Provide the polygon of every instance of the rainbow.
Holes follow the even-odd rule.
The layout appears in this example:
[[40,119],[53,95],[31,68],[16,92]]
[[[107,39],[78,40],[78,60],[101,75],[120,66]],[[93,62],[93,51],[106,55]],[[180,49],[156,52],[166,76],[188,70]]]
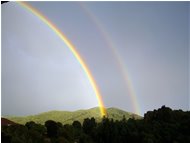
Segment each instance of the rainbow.
[[113,55],[113,56],[117,62],[122,75],[125,82],[126,87],[127,91],[129,94],[132,104],[135,113],[141,115],[141,112],[138,103],[137,96],[134,89],[132,81],[129,75],[130,75],[126,66],[125,63],[124,63],[121,55],[117,49],[113,41],[110,37],[106,30],[105,26],[104,28],[100,21],[90,10],[84,3],[80,3],[81,8],[84,10],[84,11],[94,23],[104,39],[106,43],[111,51]]
[[56,33],[56,34],[67,46],[70,50],[81,66],[87,77],[95,93],[98,103],[100,111],[102,117],[107,115],[106,112],[106,110],[98,87],[88,67],[85,63],[83,59],[82,58],[79,53],[74,46],[61,31],[57,28],[55,24],[54,24],[46,17],[36,9],[27,3],[25,2],[18,2],[20,5],[32,13],[36,16],[49,27],[52,31]]

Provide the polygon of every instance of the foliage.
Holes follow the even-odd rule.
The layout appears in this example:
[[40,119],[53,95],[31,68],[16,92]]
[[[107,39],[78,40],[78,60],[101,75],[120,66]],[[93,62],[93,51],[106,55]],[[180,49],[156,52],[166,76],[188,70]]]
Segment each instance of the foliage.
[[95,118],[92,117],[84,119],[82,125],[79,121],[75,121],[71,124],[64,124],[50,120],[46,121],[44,126],[36,123],[32,121],[28,122],[24,125],[20,125],[2,126],[2,133],[1,131],[2,139],[2,143],[74,143],[72,142],[79,143],[127,143],[125,142],[134,143],[190,143],[190,112],[188,111],[185,112],[181,110],[173,110],[167,107],[163,106],[159,110],[149,111],[145,114],[143,119],[139,119],[131,118],[127,120],[125,116],[120,120],[114,120],[111,118],[106,117],[102,118],[101,122],[97,122]]
[[57,123],[55,121],[49,120],[45,122],[45,126],[47,130],[47,133],[48,137],[51,137],[49,138],[53,137],[57,137],[58,135],[58,127],[59,127]]

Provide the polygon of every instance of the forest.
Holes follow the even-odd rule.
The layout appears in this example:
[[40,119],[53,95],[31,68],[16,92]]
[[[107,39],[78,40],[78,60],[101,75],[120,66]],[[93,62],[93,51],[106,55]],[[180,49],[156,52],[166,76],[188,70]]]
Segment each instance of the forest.
[[24,125],[18,124],[7,126],[1,126],[1,142],[4,143],[190,143],[190,111],[173,110],[168,107],[163,106],[156,110],[145,113],[143,119],[138,119],[132,118],[126,119],[124,115],[122,120],[114,120],[111,118],[103,117],[101,121],[97,122],[94,118],[85,118],[82,123],[74,120],[72,124],[64,124],[51,120],[47,120],[43,125],[36,123],[33,121],[28,122]]

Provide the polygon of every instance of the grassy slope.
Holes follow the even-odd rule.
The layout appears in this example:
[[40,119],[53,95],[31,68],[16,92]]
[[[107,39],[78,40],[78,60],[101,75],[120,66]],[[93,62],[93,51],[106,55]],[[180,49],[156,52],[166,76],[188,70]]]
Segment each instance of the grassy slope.
[[[64,124],[69,123],[69,124],[76,120],[83,122],[84,119],[93,117],[98,121],[102,120],[101,119],[100,116],[100,112],[98,107],[97,107],[86,110],[78,110],[73,112],[65,111],[54,111],[46,112],[36,115],[21,117],[6,117],[9,119],[17,123],[24,124],[29,121],[33,121],[37,123],[44,124],[44,122],[48,120],[52,120],[63,123]],[[124,115],[126,119],[131,118],[142,118],[139,116],[125,111],[115,108],[107,108],[107,113],[109,118],[113,118],[115,120],[121,120]]]

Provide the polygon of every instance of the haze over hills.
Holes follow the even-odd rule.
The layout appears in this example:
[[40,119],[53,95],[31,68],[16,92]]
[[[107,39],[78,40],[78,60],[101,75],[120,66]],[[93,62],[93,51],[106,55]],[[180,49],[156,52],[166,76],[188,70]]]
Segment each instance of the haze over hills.
[[[32,121],[36,122],[37,123],[43,124],[48,120],[53,120],[57,122],[61,122],[63,124],[69,124],[77,120],[81,122],[82,123],[85,118],[89,118],[94,117],[98,122],[101,121],[100,110],[99,112],[99,107],[94,107],[96,108],[93,108],[85,110],[69,111],[52,111],[41,113],[36,115],[17,117],[5,117],[8,119],[17,123],[24,124],[27,122]],[[107,108],[107,114],[108,118],[112,118],[115,120],[120,120],[125,116],[126,119],[133,118],[137,119],[141,118],[140,116],[132,113],[128,112],[115,108]]]

